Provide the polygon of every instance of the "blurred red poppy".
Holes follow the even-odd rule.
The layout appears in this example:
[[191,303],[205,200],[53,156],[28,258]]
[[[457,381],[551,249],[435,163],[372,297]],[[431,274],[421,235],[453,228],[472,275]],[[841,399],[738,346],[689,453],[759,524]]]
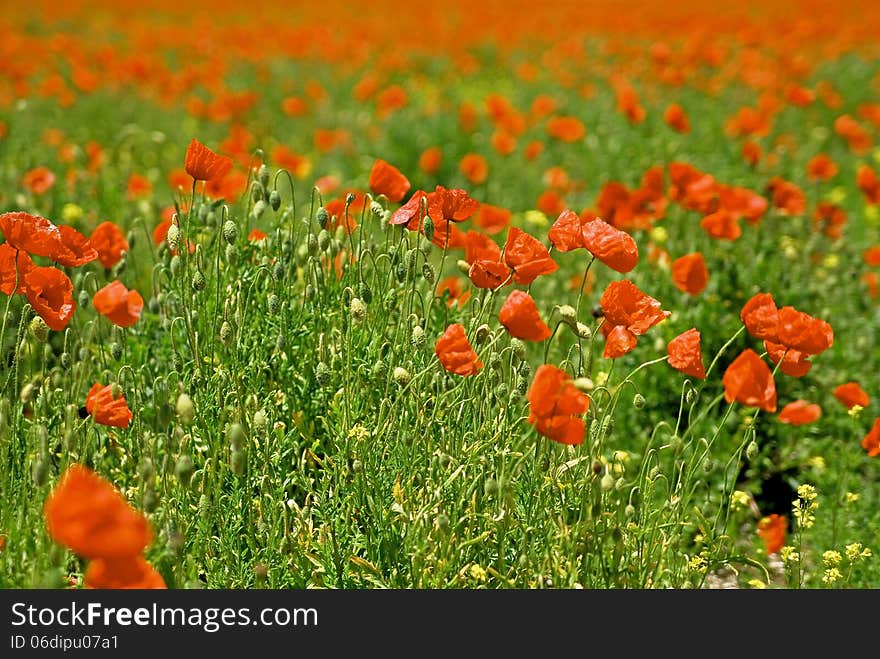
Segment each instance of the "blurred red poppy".
[[837,174],[838,170],[836,163],[826,154],[820,153],[809,160],[806,167],[808,179],[816,181],[826,181],[832,178]]
[[389,200],[396,203],[402,200],[404,196],[411,186],[409,181],[396,167],[381,159],[377,159],[374,164],[369,175],[369,186],[371,191],[376,195],[384,194]]
[[861,165],[857,171],[857,177],[856,181],[857,185],[864,195],[865,199],[868,204],[880,204],[880,181],[872,168],[866,165]]
[[483,203],[481,203],[474,220],[476,224],[488,234],[493,235],[499,233],[509,226],[512,215],[511,211],[505,208]]
[[551,330],[541,318],[534,299],[526,292],[519,290],[513,290],[508,296],[501,308],[499,314],[499,321],[513,337],[530,341],[543,341],[551,335]]
[[796,426],[812,423],[821,417],[821,409],[819,405],[815,404],[811,404],[802,399],[798,399],[784,406],[778,414],[778,418],[780,422]]
[[747,406],[756,407],[769,412],[776,412],[776,389],[772,374],[766,363],[751,349],[746,349],[728,366],[722,378],[725,399],[729,404],[735,401]]
[[54,185],[56,178],[53,172],[44,166],[40,166],[25,173],[22,179],[22,185],[35,195],[42,195],[49,191]]
[[691,295],[697,295],[704,290],[708,282],[708,271],[704,257],[699,251],[678,258],[671,264],[671,274],[673,282],[678,289]]
[[580,417],[589,410],[590,400],[588,396],[575,387],[571,379],[565,371],[553,365],[543,364],[537,370],[527,394],[530,412],[527,422],[535,426],[537,431],[552,440],[567,445],[578,445],[583,443],[586,430],[584,420]]
[[463,376],[476,375],[484,365],[471,346],[467,339],[463,325],[456,323],[448,326],[435,345],[435,352],[443,367],[448,371]]
[[683,373],[699,379],[706,379],[706,373],[702,362],[701,343],[701,334],[696,328],[692,328],[677,336],[667,344],[668,362],[670,366]]
[[120,327],[129,327],[135,324],[139,318],[143,307],[143,300],[140,294],[135,290],[130,290],[121,282],[117,280],[105,286],[96,292],[92,301],[96,311],[108,318],[111,322]]
[[185,157],[185,170],[194,180],[211,181],[222,179],[233,168],[233,160],[227,156],[219,155],[197,140],[193,138],[188,146]]
[[742,234],[742,230],[736,218],[726,210],[720,210],[703,217],[700,222],[700,227],[704,229],[708,235],[716,239],[733,241],[738,239]]
[[868,453],[868,457],[875,457],[880,455],[880,417],[877,417],[874,421],[873,425],[870,431],[866,434],[861,443],[861,445]]
[[769,555],[776,553],[781,550],[785,543],[787,528],[787,517],[775,513],[764,517],[758,522],[757,529],[757,534],[764,540],[766,553]]
[[87,411],[98,424],[123,428],[127,428],[133,418],[133,414],[127,404],[124,394],[120,391],[116,397],[113,396],[113,385],[102,385],[96,382],[88,393],[85,406]]
[[468,180],[471,184],[478,185],[486,181],[489,171],[489,167],[488,162],[484,156],[474,153],[467,153],[461,159],[459,163],[459,170]]
[[665,111],[663,118],[665,123],[671,128],[677,132],[682,133],[686,133],[690,132],[690,122],[683,108],[677,103],[671,103]]
[[866,391],[856,382],[851,381],[837,386],[833,391],[833,395],[845,406],[850,409],[857,405],[863,408],[867,407],[870,403],[870,398]]
[[96,226],[89,238],[90,243],[97,253],[97,258],[105,269],[109,270],[121,260],[123,252],[128,252],[129,248],[128,242],[119,227],[114,222],[106,221]]
[[42,317],[51,330],[62,331],[69,323],[76,308],[76,304],[72,296],[73,287],[72,283],[65,273],[54,267],[33,267],[24,277],[24,291],[27,298],[36,313]]
[[84,575],[84,586],[88,589],[166,589],[167,587],[162,577],[150,563],[140,555],[115,558],[98,558],[91,561],[88,566]]
[[68,547],[81,557],[92,558],[119,559],[139,555],[153,538],[148,521],[142,514],[131,507],[119,491],[109,482],[87,467],[74,463],[66,471],[44,504],[44,514],[48,531],[53,540]]

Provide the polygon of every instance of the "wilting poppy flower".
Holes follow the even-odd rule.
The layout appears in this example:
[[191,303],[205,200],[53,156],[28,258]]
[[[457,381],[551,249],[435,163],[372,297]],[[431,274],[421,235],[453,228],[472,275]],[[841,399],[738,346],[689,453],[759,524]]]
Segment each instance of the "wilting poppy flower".
[[54,185],[56,178],[53,172],[44,166],[40,166],[29,171],[22,177],[22,185],[34,194],[39,195],[45,194]]
[[758,293],[748,300],[741,310],[740,317],[749,333],[755,338],[777,342],[778,314],[778,309],[770,293]]
[[60,233],[61,241],[59,249],[52,257],[58,264],[68,267],[78,267],[97,259],[98,253],[91,244],[87,237],[72,227],[64,225],[58,227]]
[[372,168],[369,177],[369,186],[372,192],[377,195],[383,194],[391,201],[396,203],[402,200],[404,196],[411,186],[409,181],[396,167],[381,159],[377,159]]
[[721,210],[703,217],[700,222],[700,227],[704,229],[708,235],[716,239],[733,241],[738,239],[742,235],[742,230],[736,218],[726,210]]
[[489,168],[487,160],[482,155],[474,153],[468,153],[463,156],[459,163],[459,169],[464,176],[474,185],[479,185],[487,180]]
[[586,129],[584,125],[578,118],[570,116],[558,116],[548,120],[546,127],[548,135],[564,142],[575,142],[583,138],[586,133]]
[[722,378],[725,399],[729,404],[735,401],[747,406],[758,407],[769,412],[776,412],[776,389],[772,374],[766,363],[751,349],[746,349],[728,366]]
[[811,369],[812,365],[808,358],[809,354],[791,348],[785,345],[765,340],[764,345],[769,357],[774,364],[779,364],[781,359],[780,370],[785,374],[797,378],[803,377]]
[[649,329],[669,316],[670,312],[660,309],[661,303],[643,292],[629,280],[610,282],[599,301],[604,317],[601,330],[607,339],[602,357],[615,359],[631,351],[636,345],[637,337],[646,333]]
[[815,404],[811,404],[801,398],[784,406],[777,416],[780,422],[796,426],[812,423],[821,417],[821,409],[819,405]]
[[595,257],[616,271],[623,273],[631,271],[638,264],[638,248],[633,238],[629,234],[614,227],[599,218],[582,224],[583,244]]
[[123,252],[127,252],[129,248],[127,240],[117,225],[110,221],[106,221],[99,224],[92,232],[89,241],[98,254],[97,258],[105,269],[109,270],[121,260]]
[[456,323],[448,326],[435,345],[435,352],[444,368],[448,371],[463,376],[475,375],[484,365],[471,346],[467,339],[464,327],[460,324]]
[[667,345],[668,361],[670,366],[683,373],[699,379],[706,379],[706,374],[702,360],[700,332],[696,329],[692,328],[672,339]]
[[764,517],[758,522],[757,529],[757,533],[764,541],[767,555],[774,554],[781,550],[785,543],[787,528],[787,517],[775,513]]
[[672,103],[667,108],[664,113],[663,119],[668,126],[679,133],[688,133],[690,130],[690,123],[688,118],[680,104]]
[[708,271],[705,260],[700,252],[695,252],[678,258],[671,264],[671,273],[673,282],[678,289],[691,295],[697,295],[705,289],[708,281]]
[[73,464],[66,471],[44,504],[44,514],[48,531],[53,540],[68,547],[81,557],[115,559],[135,556],[141,553],[152,539],[152,533],[146,518],[130,506],[121,493],[109,482],[85,466]]
[[92,300],[94,308],[118,327],[130,327],[137,322],[143,308],[143,300],[140,294],[135,290],[130,291],[118,280],[105,286],[96,292]]
[[866,165],[861,165],[857,171],[857,185],[864,195],[867,203],[872,204],[880,204],[880,181],[873,169]]
[[554,222],[549,231],[548,236],[552,244],[557,251],[566,252],[585,247],[582,229],[584,222],[578,214],[571,210],[565,210],[562,211]]
[[534,299],[526,292],[513,289],[499,311],[499,321],[513,337],[530,341],[543,341],[551,335],[551,330],[541,318]]
[[508,209],[483,203],[481,203],[474,220],[476,225],[482,229],[488,234],[493,235],[499,233],[509,226],[512,214]]
[[98,558],[91,561],[88,566],[84,575],[84,586],[89,589],[163,589],[167,587],[162,577],[150,563],[140,555],[115,558]]
[[22,250],[33,256],[43,256],[55,259],[55,255],[63,249],[61,242],[61,233],[58,227],[48,219],[19,211],[0,214],[0,228],[6,239],[6,243],[15,249]]
[[69,323],[76,308],[76,304],[72,296],[73,285],[69,278],[59,269],[52,267],[33,267],[24,277],[24,291],[27,298],[36,313],[42,317],[51,330],[62,331]]
[[838,173],[838,168],[835,162],[826,154],[820,153],[813,157],[807,164],[807,175],[810,180],[826,181],[834,177]]
[[102,385],[96,382],[88,393],[85,406],[87,411],[98,424],[123,428],[127,428],[134,415],[127,405],[124,395],[120,392],[117,397],[113,398],[113,385]]
[[543,364],[537,370],[527,395],[530,407],[530,413],[527,422],[535,426],[537,431],[552,440],[566,445],[578,445],[584,443],[585,423],[581,416],[589,410],[590,400],[588,396],[575,387],[567,373],[554,365]]
[[[0,291],[9,296],[23,292],[23,285],[26,274],[35,266],[27,252],[15,249],[7,243],[3,243],[0,247]],[[18,254],[17,261],[17,273],[16,270],[16,253]]]
[[792,307],[788,306],[779,309],[778,316],[779,323],[777,333],[778,342],[789,348],[811,355],[819,354],[833,345],[833,331],[831,325],[825,321],[813,317]]
[[868,453],[868,457],[874,457],[880,455],[880,417],[877,416],[871,429],[862,440],[861,445]]
[[185,171],[196,180],[209,181],[222,179],[231,169],[233,165],[232,159],[226,156],[219,155],[197,140],[193,138],[188,146],[185,157]]
[[870,397],[857,382],[848,382],[837,386],[833,391],[833,395],[845,406],[850,409],[857,405],[863,408],[867,407],[870,403]]
[[546,247],[534,237],[513,226],[509,230],[504,252],[504,263],[514,271],[513,280],[519,284],[526,285],[531,283],[539,276],[555,272],[559,266],[551,257]]

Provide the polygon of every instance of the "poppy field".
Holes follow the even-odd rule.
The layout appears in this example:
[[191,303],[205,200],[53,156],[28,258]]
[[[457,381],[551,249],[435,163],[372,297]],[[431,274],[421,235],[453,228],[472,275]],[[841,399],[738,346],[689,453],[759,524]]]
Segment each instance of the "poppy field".
[[36,0],[25,7],[4,7],[0,32],[0,588],[466,588],[525,589],[880,588],[880,141],[880,5],[859,0],[743,3],[548,3],[442,0],[417,8],[386,0],[320,3],[133,2]]

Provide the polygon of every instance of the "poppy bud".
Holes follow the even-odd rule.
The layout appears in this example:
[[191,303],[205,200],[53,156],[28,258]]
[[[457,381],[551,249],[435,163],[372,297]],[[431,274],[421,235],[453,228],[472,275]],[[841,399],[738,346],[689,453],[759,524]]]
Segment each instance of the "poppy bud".
[[246,471],[247,465],[247,455],[245,450],[237,451],[233,450],[230,455],[230,465],[234,474],[237,475],[242,475]]
[[270,174],[269,168],[264,164],[262,164],[258,171],[257,177],[262,186],[265,187],[268,185]]
[[268,422],[267,414],[262,410],[258,410],[254,413],[252,423],[256,428],[265,429]]
[[60,357],[60,364],[63,370],[67,370],[71,367],[71,357],[69,353],[63,352]]
[[258,219],[264,214],[267,204],[264,200],[260,199],[255,203],[253,208],[251,212],[253,218]]
[[330,369],[325,362],[318,362],[315,368],[315,375],[317,383],[322,387],[326,387],[330,383],[331,375]]
[[222,235],[225,241],[230,245],[234,244],[236,241],[238,233],[238,228],[234,221],[230,220],[227,220],[222,227]]
[[319,207],[316,212],[315,217],[316,221],[320,227],[325,227],[327,223],[329,216],[327,210],[323,207]]
[[185,454],[180,456],[175,465],[175,475],[181,485],[185,488],[189,486],[195,467],[192,459],[189,455]]
[[367,312],[366,306],[360,298],[352,297],[350,304],[350,314],[352,319],[355,323],[359,323],[365,320]]
[[318,239],[314,234],[310,233],[307,238],[307,250],[309,256],[316,256],[319,250],[319,243]]
[[422,268],[422,273],[424,278],[429,284],[433,284],[435,280],[435,270],[431,263],[425,262]]
[[196,270],[192,278],[191,284],[194,291],[199,292],[204,290],[206,286],[206,280],[204,274],[200,270]]
[[284,275],[284,264],[278,259],[273,266],[272,273],[272,277],[274,281],[279,281],[283,279]]
[[277,314],[280,308],[280,299],[278,295],[273,293],[269,295],[267,302],[268,309],[269,313],[273,315]]
[[423,222],[423,232],[425,236],[428,240],[433,240],[435,231],[435,227],[434,222],[430,216],[426,215]]
[[531,373],[531,367],[528,362],[524,361],[519,365],[518,370],[519,375],[525,378],[530,377]]
[[123,349],[122,345],[116,342],[110,344],[109,350],[112,359],[117,361],[122,358],[123,353]]
[[746,449],[746,454],[747,458],[751,461],[757,457],[759,449],[757,444],[755,441],[751,441],[748,445]]
[[142,503],[143,510],[148,513],[154,512],[158,506],[159,497],[152,487],[149,487],[143,492]]
[[410,381],[411,377],[408,371],[401,367],[396,367],[393,371],[392,376],[394,380],[397,385],[403,387],[407,385]]
[[36,391],[36,386],[32,383],[28,383],[22,387],[20,394],[20,400],[22,404],[26,404],[31,403],[33,399]]
[[181,393],[178,397],[176,403],[176,411],[182,423],[189,425],[194,421],[194,404],[190,396],[185,393]]
[[502,382],[497,385],[494,391],[495,396],[500,400],[506,399],[510,394],[509,388],[506,383]]
[[460,272],[466,275],[469,273],[470,268],[470,264],[466,261],[462,259],[456,261],[456,266]]
[[31,464],[31,475],[34,483],[39,487],[45,485],[48,480],[49,474],[49,467],[47,463],[43,458],[38,456],[33,461]]
[[28,328],[30,334],[35,340],[41,343],[45,342],[48,338],[49,334],[49,328],[41,316],[35,316],[30,322]]
[[177,277],[180,273],[182,262],[180,257],[178,254],[174,254],[171,259],[170,264],[170,270],[173,277]]
[[643,409],[646,404],[646,399],[641,394],[637,393],[633,399],[633,406],[637,409]]
[[489,325],[484,323],[480,325],[477,329],[475,333],[475,343],[478,345],[482,345],[487,339],[490,333],[490,329]]
[[151,480],[155,475],[155,468],[152,461],[149,457],[144,457],[138,465],[138,473],[141,480],[145,482]]
[[592,332],[589,326],[579,322],[577,322],[575,328],[576,332],[581,339],[589,340],[592,336]]
[[276,190],[272,190],[269,195],[269,204],[273,211],[278,211],[280,207],[281,203],[281,198],[280,193]]
[[89,304],[90,298],[86,290],[80,290],[77,301],[80,308],[87,308]]
[[420,349],[425,346],[426,340],[426,336],[423,328],[419,325],[415,325],[412,329],[411,338],[411,343],[416,350]]
[[613,488],[615,484],[615,479],[610,473],[606,472],[603,476],[600,481],[600,486],[603,491],[607,491]]
[[624,513],[627,518],[631,517],[635,515],[636,511],[635,507],[631,504],[628,504],[625,508]]
[[358,287],[358,291],[359,295],[364,302],[364,303],[369,304],[372,300],[372,291],[368,284],[362,281]]
[[574,386],[579,390],[585,393],[588,393],[592,391],[594,387],[594,383],[590,378],[586,377],[581,377],[574,380],[573,381]]
[[224,346],[228,347],[233,337],[233,329],[231,323],[228,321],[223,321],[223,322],[220,328],[220,339]]
[[176,223],[172,223],[169,227],[167,231],[166,237],[166,241],[170,250],[175,251],[179,248],[180,232],[179,228]]
[[310,283],[305,287],[304,295],[305,299],[310,300],[314,298],[316,291],[314,286]]
[[127,264],[127,252],[122,252],[119,260],[113,267],[111,272],[114,278],[119,278],[124,272],[126,268]]
[[511,338],[510,345],[515,355],[521,360],[525,359],[527,353],[525,343],[521,340],[517,338]]
[[234,265],[238,259],[238,253],[235,248],[231,245],[227,245],[224,251],[226,260],[230,265]]
[[252,200],[255,202],[261,201],[264,196],[264,190],[263,186],[260,181],[255,181],[252,186],[251,195]]
[[326,252],[330,246],[331,241],[331,237],[329,232],[325,229],[321,229],[317,237],[318,243],[318,247],[321,252]]
[[231,423],[228,428],[226,434],[227,441],[229,441],[230,445],[233,450],[240,450],[244,447],[244,443],[246,438],[244,427],[239,423]]
[[443,533],[448,533],[450,526],[450,521],[447,515],[443,514],[439,514],[435,520],[435,524],[438,530]]
[[376,201],[372,201],[370,204],[370,213],[376,218],[381,218],[384,213],[384,209],[380,203]]
[[577,322],[577,314],[575,309],[569,305],[560,305],[558,310],[561,320],[569,325],[574,329],[576,329]]
[[525,377],[519,376],[516,381],[516,387],[518,392],[522,395],[526,395],[529,388],[529,380]]

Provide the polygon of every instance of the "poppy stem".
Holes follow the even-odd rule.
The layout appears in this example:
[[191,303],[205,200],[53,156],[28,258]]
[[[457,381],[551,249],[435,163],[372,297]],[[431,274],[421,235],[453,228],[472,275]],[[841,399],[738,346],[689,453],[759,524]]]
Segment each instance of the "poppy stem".
[[578,296],[575,309],[576,309],[576,316],[579,316],[579,311],[584,289],[589,271],[596,258],[594,254],[589,261],[586,266],[584,272],[578,292]]

